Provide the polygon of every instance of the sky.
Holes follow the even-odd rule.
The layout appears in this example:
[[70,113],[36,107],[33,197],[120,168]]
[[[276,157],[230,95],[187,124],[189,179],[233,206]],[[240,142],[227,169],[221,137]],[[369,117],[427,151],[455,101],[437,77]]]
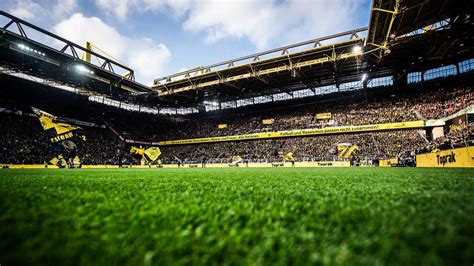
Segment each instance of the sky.
[[[200,66],[204,66],[242,56],[361,27],[368,26],[371,0],[1,0],[0,9],[57,34],[82,46],[87,40],[121,62],[135,70],[136,80],[147,85],[152,84],[153,79]],[[54,47],[54,40],[45,39],[41,41]],[[6,22],[0,20],[3,26]]]

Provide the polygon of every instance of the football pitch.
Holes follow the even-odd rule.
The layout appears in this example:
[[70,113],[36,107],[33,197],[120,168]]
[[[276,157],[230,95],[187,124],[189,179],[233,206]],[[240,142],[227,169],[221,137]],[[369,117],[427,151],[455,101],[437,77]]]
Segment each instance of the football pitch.
[[254,168],[248,169],[82,169],[0,170],[0,262],[2,266],[23,264],[72,265],[158,265],[179,264],[213,265],[231,264],[272,265],[331,264],[366,265],[381,264],[436,265],[472,265],[474,261],[474,171],[470,169],[364,168]]

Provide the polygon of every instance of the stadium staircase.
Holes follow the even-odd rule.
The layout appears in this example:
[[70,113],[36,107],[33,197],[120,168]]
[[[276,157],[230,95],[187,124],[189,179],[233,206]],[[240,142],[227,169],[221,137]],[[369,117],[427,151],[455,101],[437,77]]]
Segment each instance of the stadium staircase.
[[114,135],[120,139],[120,141],[123,141],[121,142],[125,141],[125,138],[118,132],[108,123],[105,120],[104,122],[106,126]]

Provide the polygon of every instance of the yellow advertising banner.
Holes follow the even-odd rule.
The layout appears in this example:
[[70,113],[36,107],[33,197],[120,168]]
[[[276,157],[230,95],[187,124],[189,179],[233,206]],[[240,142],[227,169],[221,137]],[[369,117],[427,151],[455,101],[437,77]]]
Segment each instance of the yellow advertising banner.
[[[237,164],[225,163],[213,163],[204,165],[207,168],[282,168],[297,167],[295,168],[304,167],[350,167],[350,161],[320,161],[318,162],[297,162],[293,165],[291,162],[255,163],[252,162],[247,164],[242,162]],[[202,164],[186,164],[179,166],[182,168],[202,168]],[[178,164],[165,164],[161,167],[166,168],[178,168]]]
[[168,145],[191,144],[204,143],[219,142],[232,141],[249,140],[266,139],[288,137],[322,135],[345,133],[366,132],[386,130],[406,129],[413,128],[424,128],[424,120],[419,120],[417,121],[413,121],[393,123],[379,124],[370,125],[350,126],[305,129],[258,133],[238,135],[210,137],[164,141],[157,142],[163,146]]
[[395,165],[398,164],[398,158],[391,158],[393,159],[389,159],[381,160],[379,162],[379,166],[382,167],[391,167],[391,165]]
[[263,119],[262,122],[262,124],[266,125],[270,125],[274,123],[274,119]]
[[472,146],[470,147],[460,148],[448,150],[445,150],[433,153],[422,154],[416,156],[416,163],[417,167],[474,167],[474,147]]
[[[247,163],[241,162],[237,164],[227,163],[210,163],[205,165],[205,168],[272,168],[279,167],[277,168],[302,167],[350,167],[350,161],[319,161],[317,162],[296,162],[293,164],[290,162],[257,163],[251,162]],[[202,168],[202,164],[198,163],[199,164],[184,164],[180,165],[176,164],[147,165],[131,165],[125,167],[127,168],[143,169],[170,168]],[[32,165],[12,165],[8,164],[7,167],[11,169],[36,169],[47,168],[56,169],[60,167],[53,165],[44,165],[40,164]],[[82,168],[91,169],[105,169],[110,168],[115,169],[119,168],[118,165],[82,165]]]
[[226,124],[219,124],[218,127],[218,129],[223,129],[227,128],[228,125]]
[[331,113],[320,113],[316,114],[316,119],[322,120],[325,119],[331,119],[332,115]]

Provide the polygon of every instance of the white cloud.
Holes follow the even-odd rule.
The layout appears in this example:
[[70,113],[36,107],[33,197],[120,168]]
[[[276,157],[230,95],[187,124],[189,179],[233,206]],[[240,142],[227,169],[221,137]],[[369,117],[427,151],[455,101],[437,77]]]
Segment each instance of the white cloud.
[[24,20],[31,21],[50,19],[55,20],[59,20],[63,19],[73,13],[78,7],[77,0],[67,0],[45,1],[18,0],[9,8],[8,12],[13,15],[18,17]]
[[133,1],[127,0],[122,0],[118,1],[114,0],[97,0],[96,3],[97,6],[108,13],[110,15],[117,16],[119,19],[124,20],[126,16],[128,11],[131,7],[133,3]]
[[207,41],[214,42],[226,38],[248,38],[259,50],[274,45],[286,44],[311,38],[321,37],[325,35],[355,28],[356,20],[355,12],[363,2],[359,0],[290,0],[279,3],[272,0],[247,0],[233,1],[209,0],[195,5],[190,10],[184,24],[185,29],[194,32],[205,32]]
[[196,0],[119,0],[121,1],[113,0],[95,0],[96,6],[107,13],[107,14],[115,17],[122,21],[126,19],[128,14],[135,11],[140,12],[145,12],[164,11],[162,10],[171,11],[175,15],[183,15],[189,8],[191,3]]
[[79,13],[75,13],[69,18],[60,22],[53,27],[53,32],[69,40],[82,45],[89,41],[109,54],[123,62],[134,70],[137,81],[150,84],[153,79],[165,73],[171,58],[171,54],[168,48],[163,44],[157,43],[150,39],[146,38],[130,38],[122,35],[114,28],[106,24],[100,19],[96,17],[86,17]]
[[8,11],[11,14],[24,20],[31,20],[36,18],[38,14],[42,14],[43,10],[42,6],[37,3],[34,2],[29,0],[19,0]]
[[54,10],[54,13],[57,18],[63,18],[66,16],[68,16],[76,11],[78,6],[76,0],[59,0],[54,6],[52,10]]
[[273,16],[278,12],[276,7],[271,0],[264,0],[256,1],[252,0],[232,1],[220,1],[212,0],[196,4],[190,9],[189,14],[184,23],[184,29],[193,32],[205,32],[207,41],[212,43],[229,37],[236,38],[247,38],[259,48],[266,47],[269,41],[276,33],[276,25],[272,25]]
[[282,1],[272,0],[124,0],[120,1],[110,0],[96,0],[97,6],[108,13],[117,15],[121,20],[125,20],[129,12],[168,12],[183,19],[183,29],[195,33],[203,33],[205,40],[211,43],[228,38],[246,38],[259,49],[267,48],[271,46],[285,44],[323,36],[355,28],[357,23],[357,10],[363,5],[363,0],[286,0]]

